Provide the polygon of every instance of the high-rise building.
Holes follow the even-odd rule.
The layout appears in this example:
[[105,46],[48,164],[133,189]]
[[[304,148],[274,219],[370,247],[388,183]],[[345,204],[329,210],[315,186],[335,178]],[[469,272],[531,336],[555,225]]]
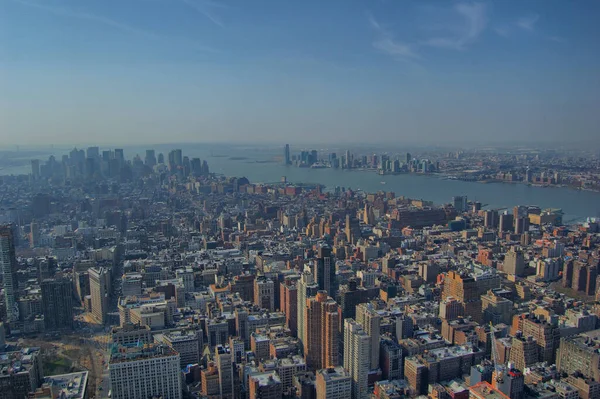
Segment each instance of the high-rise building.
[[484,216],[484,226],[487,228],[494,228],[498,227],[499,220],[498,211],[496,210],[486,210]]
[[328,296],[326,291],[319,291],[315,297],[307,300],[306,317],[306,341],[305,346],[306,350],[305,355],[306,362],[309,369],[318,369],[332,367],[338,364],[339,324],[338,305],[332,298]]
[[153,167],[155,166],[157,162],[155,154],[155,150],[151,149],[150,150],[146,150],[145,163],[145,165],[149,167]]
[[30,224],[30,247],[33,248],[37,247],[39,245],[40,235],[40,228],[38,223],[34,221],[33,220]]
[[34,180],[38,180],[40,177],[40,161],[37,159],[33,159],[35,160],[31,160],[31,169],[32,169],[31,173],[32,177]]
[[297,319],[298,337],[303,345],[304,352],[305,354],[307,349],[306,334],[306,318],[307,300],[318,292],[318,285],[314,283],[313,276],[310,272],[304,272],[298,282],[297,303]]
[[249,399],[278,399],[283,397],[283,385],[276,371],[252,374],[249,378]]
[[346,216],[345,232],[346,238],[349,243],[356,243],[361,237],[361,232],[359,220],[355,216],[348,213]]
[[264,309],[271,311],[275,311],[275,292],[274,283],[271,279],[264,276],[260,276],[255,279],[254,284],[254,303]]
[[163,342],[180,355],[180,367],[184,369],[187,365],[199,363],[201,357],[203,346],[202,330],[189,329],[185,330],[177,330],[168,332],[163,334],[162,337]]
[[368,398],[368,376],[371,363],[371,340],[369,336],[357,322],[352,319],[345,319],[344,324],[344,367],[349,373],[352,379],[352,388],[351,397],[354,399],[363,399]]
[[217,345],[215,351],[216,362],[219,374],[220,399],[233,399],[234,395],[233,363],[232,355],[228,347]]
[[315,263],[315,270],[313,270],[313,274],[319,287],[319,290],[323,290],[327,291],[328,295],[335,298],[336,292],[336,270],[335,257],[332,255],[330,246],[326,244],[319,244],[317,259]]
[[514,248],[512,248],[506,253],[504,261],[503,270],[508,274],[519,276],[523,276],[525,269],[525,263],[524,256],[522,251]]
[[499,227],[498,229],[500,233],[505,232],[512,231],[513,229],[513,217],[510,213],[505,212],[499,215]]
[[515,234],[523,234],[529,231],[529,218],[526,216],[525,216],[514,219],[515,227],[515,231],[514,229]]
[[563,373],[572,374],[578,371],[586,378],[592,379],[596,381],[600,381],[600,354],[596,345],[600,336],[600,330],[593,330],[577,335],[560,338],[560,345],[556,360],[558,370]]
[[371,303],[364,303],[357,306],[356,313],[356,321],[369,336],[370,346],[370,369],[375,370],[379,368],[380,329],[381,317],[374,308]]
[[458,213],[462,213],[467,211],[468,207],[467,206],[467,196],[454,196],[452,200],[452,203],[455,209]]
[[382,338],[380,345],[380,362],[382,373],[382,379],[387,380],[393,380],[402,378],[403,374],[403,350],[401,345],[395,340],[390,337]]
[[17,269],[17,262],[15,252],[13,230],[11,225],[0,226],[0,268],[2,272],[3,280],[3,285],[6,314],[6,320],[9,324],[19,321],[19,311],[17,299],[17,279],[16,275]]
[[515,367],[519,370],[523,370],[538,362],[538,346],[534,339],[530,336],[526,338],[520,335],[512,339],[509,357],[510,362],[514,363]]
[[90,286],[91,302],[91,311],[92,315],[96,321],[102,324],[105,324],[107,320],[107,313],[109,304],[110,284],[110,273],[108,269],[102,267],[98,268],[91,268],[88,270]]
[[284,154],[284,161],[285,165],[287,165],[291,164],[290,149],[289,143],[285,145]]
[[47,330],[67,328],[73,329],[73,288],[72,283],[69,279],[63,278],[58,279],[47,279],[42,281],[41,286],[43,311],[45,326]]
[[179,354],[167,346],[159,344],[151,344],[147,345],[123,346],[114,345],[110,357],[109,364],[110,386],[113,399],[153,398],[158,397],[166,399],[181,399],[182,395],[180,361]]
[[347,399],[351,397],[352,393],[352,380],[350,374],[343,367],[340,366],[317,370],[316,374],[316,394],[317,399]]
[[24,348],[18,351],[3,353],[0,359],[0,367],[3,371],[0,375],[0,386],[1,388],[0,397],[5,398],[27,398],[29,393],[34,391],[40,386],[43,381],[43,372],[41,354],[39,348]]
[[298,299],[297,297],[298,289],[295,281],[287,279],[280,284],[280,310],[286,314],[286,324],[293,336],[297,336],[298,330]]

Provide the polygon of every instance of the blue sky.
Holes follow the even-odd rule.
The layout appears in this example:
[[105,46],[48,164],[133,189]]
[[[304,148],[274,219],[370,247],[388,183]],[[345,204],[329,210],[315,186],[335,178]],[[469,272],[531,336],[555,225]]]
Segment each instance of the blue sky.
[[0,139],[7,144],[53,143],[58,144],[114,144],[206,141],[309,142],[434,143],[447,142],[566,141],[600,143],[600,23],[600,1],[508,0],[489,2],[382,0],[359,1],[175,0],[0,0]]

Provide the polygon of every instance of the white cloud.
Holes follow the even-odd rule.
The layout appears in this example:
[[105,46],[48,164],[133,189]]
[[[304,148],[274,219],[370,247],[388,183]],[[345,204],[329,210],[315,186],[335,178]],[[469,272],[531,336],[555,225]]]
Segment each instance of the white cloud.
[[460,17],[460,23],[450,23],[447,27],[448,35],[435,37],[426,40],[421,43],[424,45],[441,48],[457,50],[464,50],[478,39],[485,29],[488,21],[487,10],[483,3],[458,3],[453,7],[451,15],[448,16],[449,19],[456,19],[456,15]]
[[527,16],[525,16],[518,19],[516,24],[520,28],[526,30],[531,31],[535,30],[535,26],[539,19],[539,15],[535,14]]

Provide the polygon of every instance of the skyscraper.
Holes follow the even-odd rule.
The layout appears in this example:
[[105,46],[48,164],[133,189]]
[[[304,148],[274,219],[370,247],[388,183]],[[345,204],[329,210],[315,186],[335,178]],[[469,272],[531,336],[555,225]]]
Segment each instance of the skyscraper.
[[9,323],[18,321],[19,315],[18,305],[16,295],[17,280],[15,275],[17,267],[17,263],[15,253],[14,240],[12,227],[9,224],[4,226],[0,226],[0,266],[3,276],[3,285],[5,301],[6,315],[6,319]]
[[339,341],[338,334],[339,326],[338,305],[332,298],[328,296],[326,291],[319,291],[315,297],[308,299],[306,313],[306,341],[305,348],[307,348],[305,355],[307,366],[312,369],[318,369],[337,366],[338,360],[338,345]]
[[298,337],[303,345],[303,347],[305,354],[307,349],[306,344],[306,317],[307,299],[315,295],[318,290],[318,285],[314,283],[313,276],[310,272],[304,272],[298,282],[297,301],[297,321]]
[[287,165],[291,164],[290,149],[289,143],[285,145],[284,156],[284,161],[285,165]]
[[102,267],[98,268],[90,268],[88,272],[89,274],[91,299],[92,315],[99,323],[104,324],[106,323],[106,318],[109,304],[108,302],[108,298],[110,291],[110,274],[108,270]]
[[146,165],[150,167],[154,167],[155,166],[157,162],[155,154],[155,150],[151,149],[150,150],[146,150],[145,162],[145,166]]
[[346,319],[344,322],[344,367],[349,373],[352,379],[352,392],[351,397],[354,399],[363,399],[368,398],[368,375],[370,367],[371,349],[371,341],[369,336],[357,322],[352,319]]
[[336,296],[336,276],[335,259],[331,253],[331,247],[326,244],[319,244],[316,264],[313,273],[320,290],[325,290],[331,298]]
[[39,179],[40,175],[40,161],[37,159],[33,159],[35,160],[31,160],[31,164],[32,174],[33,179],[35,180]]
[[220,398],[223,399],[233,399],[234,393],[234,388],[232,356],[228,347],[217,345],[215,350],[216,356],[216,360],[219,376]]
[[160,397],[167,399],[182,399],[180,360],[180,355],[166,345],[151,344],[142,346],[114,347],[109,362],[110,385],[113,399],[149,398]]
[[381,316],[377,313],[372,304],[368,303],[362,303],[356,307],[356,322],[361,325],[362,329],[368,334],[370,343],[370,369],[373,370],[379,368],[380,342],[380,332]]
[[63,278],[58,279],[47,279],[41,282],[42,300],[42,305],[46,329],[52,329],[73,328],[73,292],[72,283],[69,279]]

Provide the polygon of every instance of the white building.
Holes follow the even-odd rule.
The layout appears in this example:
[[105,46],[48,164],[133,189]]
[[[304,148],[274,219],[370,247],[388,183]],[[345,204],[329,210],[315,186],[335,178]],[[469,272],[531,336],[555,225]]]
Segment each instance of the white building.
[[347,399],[351,397],[352,380],[349,373],[342,367],[334,367],[336,368],[321,369],[316,372],[316,387],[317,399]]
[[159,396],[165,399],[182,399],[180,361],[180,355],[167,346],[154,344],[150,345],[128,347],[120,346],[114,346],[109,363],[110,385],[113,399],[135,399]]
[[370,368],[371,358],[370,354],[371,350],[371,340],[369,336],[357,322],[352,319],[346,319],[344,322],[344,367],[350,374],[352,380],[351,399],[365,399],[369,397],[368,390],[368,375]]

